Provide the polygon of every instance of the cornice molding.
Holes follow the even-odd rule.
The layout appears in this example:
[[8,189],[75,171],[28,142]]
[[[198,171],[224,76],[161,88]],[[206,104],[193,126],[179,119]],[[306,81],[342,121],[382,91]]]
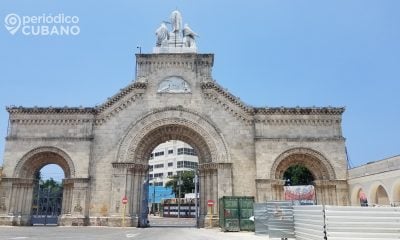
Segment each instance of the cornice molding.
[[70,119],[68,118],[45,119],[41,118],[31,118],[27,117],[30,115],[26,115],[24,116],[20,116],[16,117],[14,116],[10,118],[10,122],[13,123],[28,125],[80,125],[86,123],[91,123],[92,121],[91,119],[81,118]]
[[92,141],[94,138],[94,136],[80,137],[19,137],[10,136],[6,137],[7,142],[8,141],[62,141],[69,142],[74,141],[78,142],[82,141]]
[[340,108],[334,107],[296,107],[292,108],[288,107],[272,107],[260,108],[256,107],[253,112],[257,115],[341,115],[345,111],[345,107],[338,107]]
[[341,137],[308,137],[288,138],[284,138],[286,137],[278,138],[272,138],[260,136],[256,136],[254,139],[257,141],[263,141],[282,142],[324,142],[322,141],[326,142],[335,141],[333,142],[340,141],[345,141],[345,138]]
[[11,106],[10,107],[6,107],[6,110],[11,114],[57,114],[57,115],[61,114],[74,115],[90,114],[94,114],[96,113],[96,109],[91,107],[56,107],[26,107],[18,106],[20,107]]
[[[309,119],[293,118],[291,119],[257,119],[256,118],[255,123],[261,123],[269,125],[301,125],[320,126],[329,126],[341,123],[341,119],[337,118],[317,119]],[[292,116],[296,116],[298,115],[294,115]]]

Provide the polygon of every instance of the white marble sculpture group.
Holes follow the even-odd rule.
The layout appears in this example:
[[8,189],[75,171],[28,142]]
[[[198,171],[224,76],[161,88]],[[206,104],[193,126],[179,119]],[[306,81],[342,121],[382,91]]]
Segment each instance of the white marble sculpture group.
[[[199,36],[190,28],[188,24],[184,24],[183,30],[182,27],[182,17],[181,13],[177,10],[171,12],[170,21],[171,22],[163,21],[160,26],[155,32],[156,36],[156,46],[154,49],[154,53],[166,53],[189,52],[196,52],[197,50],[195,38]],[[166,24],[170,24],[172,28],[170,32]]]

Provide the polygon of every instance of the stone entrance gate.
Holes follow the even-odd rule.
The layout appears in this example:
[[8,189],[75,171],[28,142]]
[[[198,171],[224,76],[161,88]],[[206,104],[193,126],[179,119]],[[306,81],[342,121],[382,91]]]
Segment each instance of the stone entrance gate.
[[[121,201],[125,194],[128,198],[127,210],[127,225],[137,226],[141,205],[142,186],[148,167],[149,154],[159,144],[168,140],[181,140],[191,145],[199,155],[200,191],[200,215],[203,220],[208,218],[205,203],[209,200],[217,201],[221,196],[255,196],[257,202],[283,199],[283,173],[292,165],[301,164],[308,168],[314,176],[318,202],[324,204],[347,205],[347,165],[344,140],[341,129],[341,120],[344,109],[328,107],[316,108],[253,107],[246,104],[218,84],[212,77],[214,54],[198,54],[194,42],[190,39],[190,46],[184,46],[183,41],[179,49],[168,45],[166,39],[161,39],[153,54],[136,54],[137,75],[135,80],[99,106],[93,107],[38,108],[12,107],[6,108],[10,115],[5,151],[0,193],[0,224],[29,225],[31,221],[31,209],[34,180],[32,175],[45,165],[50,163],[59,165],[65,172],[62,212],[59,223],[63,225],[97,225],[118,226],[122,224],[123,209]],[[178,32],[174,32],[174,42],[178,40]],[[218,204],[214,204],[214,212],[218,212]]]

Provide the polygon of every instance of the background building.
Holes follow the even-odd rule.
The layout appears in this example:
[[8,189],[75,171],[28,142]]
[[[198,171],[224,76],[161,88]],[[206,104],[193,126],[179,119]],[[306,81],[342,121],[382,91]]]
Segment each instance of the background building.
[[155,186],[164,186],[170,179],[173,175],[177,175],[183,171],[194,171],[198,166],[198,159],[196,151],[189,145],[181,141],[176,140],[172,140],[161,144],[156,147],[150,156],[149,163],[150,170],[149,173],[150,180],[150,184],[155,184]]

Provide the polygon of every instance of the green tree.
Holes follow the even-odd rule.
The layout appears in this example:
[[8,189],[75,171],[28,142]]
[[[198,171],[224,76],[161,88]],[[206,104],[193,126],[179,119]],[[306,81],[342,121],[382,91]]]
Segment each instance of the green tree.
[[290,185],[311,185],[314,180],[314,178],[311,172],[305,167],[301,165],[296,165],[289,167],[285,172],[283,178],[285,180],[290,179]]
[[[181,182],[181,196],[179,197],[184,197],[185,193],[192,193],[195,187],[193,179],[194,179],[194,172],[192,171],[183,171],[185,172],[181,172],[180,176]],[[178,181],[179,181],[179,175],[175,175],[169,178],[172,178],[166,183],[166,187],[172,187],[172,192],[176,195],[174,196],[178,197],[179,191]]]
[[41,189],[45,189],[50,188],[52,192],[56,192],[61,189],[62,185],[61,183],[56,181],[52,178],[46,180],[45,181],[41,180],[40,181],[40,187]]

